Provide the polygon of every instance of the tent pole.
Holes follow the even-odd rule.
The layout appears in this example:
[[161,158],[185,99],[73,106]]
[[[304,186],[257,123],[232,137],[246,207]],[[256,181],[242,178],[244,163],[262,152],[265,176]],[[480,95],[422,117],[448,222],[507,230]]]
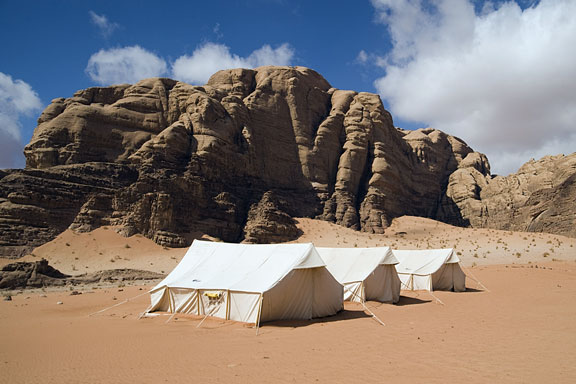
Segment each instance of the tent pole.
[[230,320],[230,305],[231,295],[230,290],[227,290],[227,294],[226,311],[226,320]]
[[260,294],[259,305],[258,316],[257,321],[256,332],[256,336],[258,336],[259,332],[260,323],[262,307],[263,295],[263,293]]
[[126,303],[141,296],[145,294],[146,294],[150,293],[148,291],[138,295],[131,298],[129,298],[121,302],[111,306],[103,309],[99,311],[89,314],[88,317],[101,313],[110,309]]

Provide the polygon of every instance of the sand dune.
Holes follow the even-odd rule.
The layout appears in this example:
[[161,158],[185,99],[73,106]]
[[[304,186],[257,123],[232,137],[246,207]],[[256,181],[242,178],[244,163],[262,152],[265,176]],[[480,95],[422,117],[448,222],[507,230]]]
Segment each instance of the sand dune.
[[[502,264],[507,263],[525,264],[559,260],[564,261],[576,260],[576,239],[557,235],[455,227],[429,219],[405,216],[394,220],[384,234],[369,234],[356,231],[323,221],[304,218],[297,219],[299,228],[304,233],[296,242],[313,242],[316,246],[329,247],[362,247],[385,246],[401,249],[454,248],[465,266]],[[33,252],[20,260],[27,261],[45,258],[50,264],[64,273],[75,275],[109,269],[130,268],[154,271],[160,273],[169,273],[177,264],[186,252],[185,248],[165,248],[142,236],[138,235],[126,238],[118,234],[113,227],[103,227],[88,233],[78,233],[68,230],[64,232],[51,242],[37,248]],[[0,258],[0,266],[15,261]],[[197,234],[195,238],[209,238],[205,235]]]
[[[199,329],[200,317],[178,316],[166,325],[167,316],[136,319],[149,303],[148,286],[74,287],[83,294],[70,296],[70,288],[13,292],[13,301],[0,301],[0,383],[99,383],[104,382],[127,383],[189,382],[218,383],[292,382],[305,383],[370,382],[425,383],[468,382],[540,383],[544,382],[567,383],[576,382],[576,357],[570,352],[576,350],[576,264],[575,239],[551,235],[456,228],[427,219],[404,217],[394,221],[384,235],[364,234],[316,220],[298,219],[304,234],[298,241],[313,241],[317,246],[355,247],[386,245],[398,248],[455,247],[470,272],[490,290],[485,292],[473,279],[468,279],[469,292],[433,292],[443,305],[426,292],[403,292],[399,306],[369,302],[368,306],[387,326],[382,326],[368,315],[360,305],[347,303],[345,311],[334,317],[312,321],[275,322],[263,324],[258,335],[250,325],[208,318]],[[122,238],[112,228],[77,235],[67,231],[52,242],[36,249],[27,259],[47,258],[58,269],[71,274],[113,268],[133,268],[169,272],[185,253],[184,249],[165,249],[142,237]],[[120,303],[128,298],[134,299],[95,316],[89,314]]]

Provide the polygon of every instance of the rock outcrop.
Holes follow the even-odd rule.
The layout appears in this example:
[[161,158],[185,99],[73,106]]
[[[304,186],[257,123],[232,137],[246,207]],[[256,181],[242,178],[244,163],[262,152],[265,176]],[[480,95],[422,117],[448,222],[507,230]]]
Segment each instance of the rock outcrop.
[[[25,148],[27,169],[0,171],[0,254],[16,257],[49,240],[66,228],[84,231],[103,225],[116,225],[127,236],[140,233],[165,246],[187,246],[191,240],[191,233],[201,232],[226,241],[268,242],[291,240],[299,235],[291,217],[316,217],[366,232],[382,233],[393,218],[404,215],[424,216],[462,225],[489,225],[475,218],[478,211],[486,218],[484,205],[478,203],[487,183],[493,184],[487,157],[474,151],[461,140],[434,129],[406,131],[395,128],[378,95],[333,89],[319,73],[303,67],[263,67],[252,70],[240,69],[220,71],[201,87],[161,78],[143,80],[136,84],[87,89],[78,92],[71,98],[54,100],[41,115],[31,141]],[[533,230],[553,227],[543,222]]]
[[66,280],[69,276],[64,274],[50,266],[47,260],[43,259],[36,262],[18,262],[6,265],[0,269],[0,289],[37,288],[51,286],[61,286],[66,284]]
[[576,153],[569,155],[548,156],[538,160],[532,160],[524,164],[517,173],[505,177],[499,176],[492,177],[484,175],[475,163],[462,163],[459,169],[450,176],[449,184],[440,209],[439,217],[449,223],[480,228],[493,228],[518,231],[545,232],[559,234],[576,238],[576,163]]
[[72,276],[66,275],[49,265],[47,260],[43,259],[33,262],[17,262],[5,265],[0,270],[0,290],[9,290],[31,288],[37,288],[70,285],[101,283],[112,283],[139,280],[157,280],[166,276],[164,275],[149,271],[129,269],[120,269],[99,271],[94,273]]

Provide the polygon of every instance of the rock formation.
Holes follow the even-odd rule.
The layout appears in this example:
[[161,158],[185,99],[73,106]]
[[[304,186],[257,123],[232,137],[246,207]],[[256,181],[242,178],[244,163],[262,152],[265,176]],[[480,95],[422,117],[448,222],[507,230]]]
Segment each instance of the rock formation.
[[120,269],[99,271],[94,273],[72,276],[66,275],[49,265],[47,260],[43,259],[33,262],[17,262],[5,265],[0,270],[0,290],[9,290],[29,288],[38,288],[56,286],[101,283],[107,282],[112,283],[139,280],[157,280],[166,276],[154,272],[130,269]]
[[0,289],[17,289],[29,287],[34,287],[36,288],[50,286],[60,286],[66,284],[66,280],[69,276],[64,274],[50,266],[47,260],[43,259],[36,262],[18,262],[6,265],[0,269]]
[[[85,89],[66,99],[55,99],[41,115],[31,141],[25,148],[27,169],[0,171],[0,254],[18,256],[47,241],[66,228],[85,231],[104,225],[116,225],[127,236],[140,233],[165,246],[187,246],[191,240],[190,234],[202,232],[226,241],[272,242],[292,239],[299,236],[291,217],[316,217],[366,232],[382,233],[393,218],[403,215],[424,216],[462,225],[487,226],[497,221],[478,221],[475,216],[486,217],[480,194],[488,192],[484,185],[500,183],[491,178],[488,161],[484,155],[475,152],[461,140],[434,129],[406,131],[395,128],[378,95],[333,89],[318,73],[304,67],[261,67],[253,70],[238,69],[216,72],[202,88],[163,78],[146,79],[135,84]],[[539,225],[524,229],[541,230],[553,227],[543,219]]]
[[505,177],[499,176],[486,176],[473,164],[464,164],[450,176],[449,184],[438,216],[445,221],[458,225],[519,231],[548,232],[572,237],[576,237],[576,153],[569,155],[548,156],[538,160],[532,160],[524,164],[517,173]]

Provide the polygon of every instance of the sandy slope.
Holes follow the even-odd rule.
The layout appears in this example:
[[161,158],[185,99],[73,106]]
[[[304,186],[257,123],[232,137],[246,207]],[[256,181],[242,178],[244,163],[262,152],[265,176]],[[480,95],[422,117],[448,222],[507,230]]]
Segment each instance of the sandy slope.
[[[466,266],[511,263],[533,263],[556,260],[576,260],[576,239],[555,235],[536,233],[527,233],[482,229],[470,229],[455,227],[429,219],[414,217],[402,217],[395,220],[383,235],[366,234],[323,221],[303,218],[298,219],[298,226],[304,233],[296,242],[313,242],[316,246],[331,247],[362,247],[385,246],[401,249],[454,248]],[[168,273],[174,268],[185,253],[186,249],[163,248],[145,237],[138,235],[127,238],[120,236],[113,227],[103,227],[89,233],[77,233],[67,230],[51,242],[35,249],[32,254],[19,259],[23,261],[37,260],[42,257],[47,259],[51,265],[65,273],[74,275],[108,269],[129,268],[148,270],[161,273]],[[0,259],[0,266],[15,260]],[[207,236],[198,234],[197,238],[207,238]]]
[[319,247],[360,247],[389,246],[396,249],[454,248],[465,266],[516,263],[522,264],[556,260],[576,260],[576,239],[557,235],[518,232],[484,229],[472,229],[456,227],[425,218],[405,216],[393,221],[391,226],[381,235],[368,234],[351,230],[337,225],[322,221],[303,218],[298,219],[300,228],[305,234],[296,242],[312,242]]
[[[52,266],[64,273],[74,275],[112,269],[129,268],[147,270],[163,273],[169,273],[177,264],[185,253],[186,249],[182,248],[165,248],[158,245],[151,240],[139,235],[126,238],[118,234],[113,227],[103,227],[88,233],[78,233],[68,230],[59,235],[56,239],[35,249],[32,253],[17,261],[25,261],[38,260],[42,258],[47,259]],[[0,258],[0,265],[15,261]]]
[[[427,292],[404,292],[399,306],[370,302],[369,306],[387,325],[382,326],[368,316],[358,304],[347,304],[344,313],[322,320],[265,324],[257,337],[254,329],[245,324],[209,319],[198,329],[199,318],[181,316],[166,325],[166,316],[137,320],[138,313],[144,310],[150,301],[145,287],[80,287],[84,294],[71,296],[68,289],[45,292],[38,290],[15,294],[12,301],[0,301],[0,383],[128,383],[189,382],[218,383],[318,382],[329,383],[348,382],[443,383],[447,382],[566,383],[576,382],[576,323],[576,240],[559,236],[456,228],[427,219],[404,217],[396,220],[384,235],[367,235],[320,221],[299,218],[299,226],[305,234],[297,241],[313,241],[317,246],[358,247],[385,245],[400,248],[455,247],[470,272],[490,289],[484,292],[471,278],[467,284],[471,291],[463,293],[434,292],[445,305],[439,305]],[[67,231],[52,242],[36,249],[27,259],[47,258],[58,269],[72,274],[114,268],[133,268],[169,272],[184,254],[184,249],[164,249],[142,237],[122,238],[111,228],[102,228],[91,233],[77,234]],[[143,295],[94,317],[89,314],[138,295]]]

